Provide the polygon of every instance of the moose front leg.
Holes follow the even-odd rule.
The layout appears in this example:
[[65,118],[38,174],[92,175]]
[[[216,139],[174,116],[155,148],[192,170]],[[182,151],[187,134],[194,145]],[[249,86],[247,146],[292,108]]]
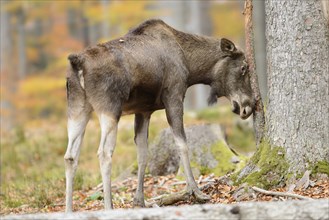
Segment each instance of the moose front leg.
[[187,182],[187,189],[190,193],[194,195],[198,201],[203,202],[210,200],[210,197],[202,193],[199,189],[194,179],[190,165],[189,157],[188,152],[188,146],[187,146],[185,133],[183,125],[183,101],[173,99],[169,99],[166,106],[166,113],[167,119],[173,133],[176,146],[179,148],[180,155],[184,170],[185,177]]
[[147,163],[148,145],[148,132],[150,117],[151,113],[145,113],[143,114],[136,114],[135,117],[135,142],[137,146],[138,171],[138,183],[136,193],[134,198],[133,205],[137,207],[145,207],[144,196],[144,188],[143,190],[145,171]]
[[111,186],[111,174],[112,158],[113,152],[115,148],[117,135],[117,128],[118,120],[113,116],[109,113],[103,113],[99,115],[99,119],[101,127],[101,139],[99,147],[97,154],[100,162],[100,166],[102,178],[104,195],[104,202],[105,210],[112,209]]

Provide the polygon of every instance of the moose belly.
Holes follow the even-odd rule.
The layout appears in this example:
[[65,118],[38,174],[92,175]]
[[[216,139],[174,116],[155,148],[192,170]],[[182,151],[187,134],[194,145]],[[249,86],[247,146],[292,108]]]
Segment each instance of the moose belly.
[[159,98],[158,99],[159,95],[158,94],[151,91],[141,90],[143,89],[137,89],[139,90],[134,90],[130,95],[128,100],[123,104],[123,109],[122,115],[135,114],[135,113],[152,112],[156,110],[162,109],[164,108],[163,104]]

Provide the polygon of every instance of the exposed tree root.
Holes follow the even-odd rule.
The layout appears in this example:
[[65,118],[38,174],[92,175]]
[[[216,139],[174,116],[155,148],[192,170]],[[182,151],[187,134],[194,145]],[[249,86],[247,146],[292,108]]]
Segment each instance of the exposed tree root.
[[307,197],[296,194],[284,192],[279,192],[269,191],[256,187],[251,187],[254,191],[267,195],[280,196],[284,196],[289,197],[296,198],[304,200],[314,200],[311,198]]
[[183,191],[178,193],[167,195],[169,196],[165,196],[158,200],[156,203],[158,206],[165,206],[174,204],[180,201],[185,201],[193,197],[192,196],[189,192],[185,191]]
[[[204,202],[206,201],[202,200],[193,193],[185,190],[183,191],[167,195],[162,195],[151,199],[151,202],[145,201],[146,207],[150,207],[165,206],[172,205],[178,202],[183,201],[191,200],[199,202]],[[215,184],[215,181],[211,180],[209,180],[209,182],[205,185],[199,188],[201,191]]]

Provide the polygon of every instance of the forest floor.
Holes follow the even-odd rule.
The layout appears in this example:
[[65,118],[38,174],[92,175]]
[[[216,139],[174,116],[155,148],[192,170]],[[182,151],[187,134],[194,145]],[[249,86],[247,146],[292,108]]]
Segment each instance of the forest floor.
[[[202,188],[204,193],[211,196],[211,200],[207,203],[215,204],[217,203],[228,204],[246,201],[283,201],[297,199],[289,196],[276,196],[268,195],[251,190],[241,189],[241,187],[233,186],[229,178],[221,177],[214,177],[213,175],[201,176],[197,181]],[[173,174],[166,176],[160,176],[154,177],[146,175],[144,188],[146,201],[152,202],[152,199],[170,193],[176,193],[185,190],[185,181],[177,180]],[[102,184],[86,190],[75,191],[73,196],[74,202],[74,211],[94,211],[103,209]],[[132,202],[137,184],[137,177],[132,177],[122,181],[113,183],[112,188],[113,203],[115,209],[121,208],[126,209],[133,208]],[[300,195],[314,199],[329,198],[329,181],[328,177],[323,177],[317,179],[311,178],[310,183],[306,189],[302,188],[288,189],[289,187],[274,188],[269,190],[272,192],[285,192],[289,191],[290,194],[295,194]],[[53,212],[63,212],[65,209],[65,197],[58,197],[51,205],[41,208],[34,208],[26,204],[16,208],[7,208],[1,209],[1,215],[14,214],[24,214],[42,212],[46,213]],[[172,204],[176,206],[190,204],[194,204],[193,198],[188,200]]]
[[[66,122],[62,120],[57,122],[48,120],[44,122],[30,122],[18,129],[10,136],[1,139],[1,168],[0,215],[60,212],[65,211],[65,181],[63,157],[67,146]],[[84,146],[81,152],[78,169],[74,183],[74,211],[88,211],[103,210],[103,200],[102,187],[98,185],[101,181],[97,156],[97,147],[99,143],[99,126],[95,116],[89,123],[87,128]],[[113,204],[115,209],[121,208],[128,209],[133,208],[132,203],[137,184],[137,177],[125,178],[118,177],[136,161],[136,148],[133,140],[134,136],[133,127],[133,116],[126,116],[120,120],[116,151],[113,158],[112,176],[114,180],[112,187]],[[184,115],[185,126],[193,124],[216,123],[221,125],[225,131],[229,144],[240,153],[246,156],[250,155],[255,149],[252,129],[237,122],[242,121],[232,113],[229,105],[227,106],[215,107],[197,112],[191,112]],[[207,203],[219,203],[226,204],[244,201],[282,201],[294,199],[290,197],[269,196],[251,190],[247,193],[241,193],[247,190],[232,185],[230,181],[226,178],[209,175],[197,178],[198,185],[203,188],[203,192],[213,198]],[[152,199],[162,195],[180,192],[185,189],[185,182],[178,179],[173,175],[153,177],[147,175],[145,178],[144,191],[146,201],[152,202]],[[314,178],[306,189],[295,189],[293,193],[317,199],[322,198],[329,198],[329,178]],[[168,126],[164,111],[157,111],[152,116],[152,121],[157,123],[151,123],[149,131],[149,139],[151,144],[162,130]],[[194,203],[193,199],[172,204],[176,206]],[[269,190],[283,192],[287,192],[289,187],[269,189]]]

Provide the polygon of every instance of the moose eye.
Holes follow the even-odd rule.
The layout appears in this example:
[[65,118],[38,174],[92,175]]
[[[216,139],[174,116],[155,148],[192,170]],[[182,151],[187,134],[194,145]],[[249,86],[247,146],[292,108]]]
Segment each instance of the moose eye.
[[244,76],[245,75],[247,71],[247,67],[246,66],[242,66],[241,69],[242,75]]

